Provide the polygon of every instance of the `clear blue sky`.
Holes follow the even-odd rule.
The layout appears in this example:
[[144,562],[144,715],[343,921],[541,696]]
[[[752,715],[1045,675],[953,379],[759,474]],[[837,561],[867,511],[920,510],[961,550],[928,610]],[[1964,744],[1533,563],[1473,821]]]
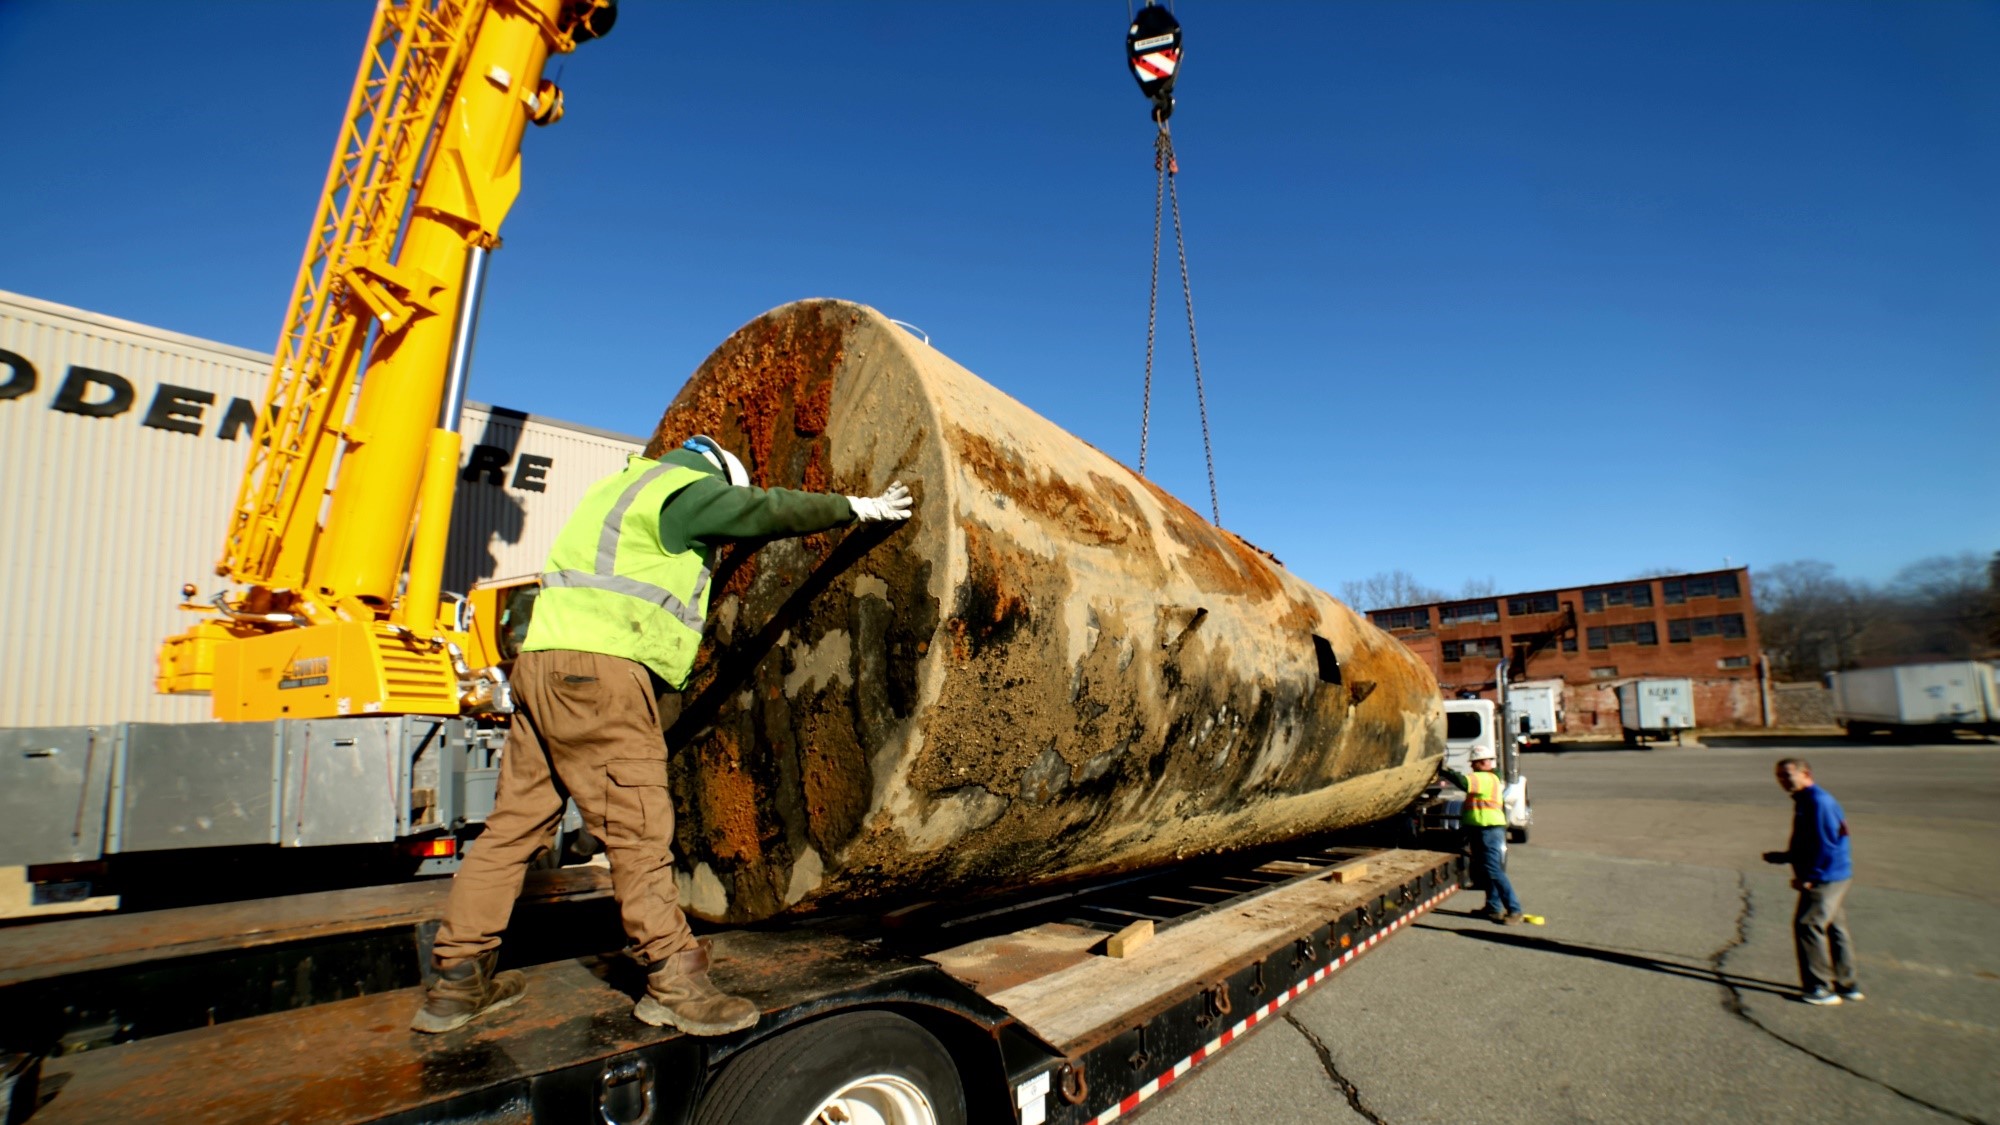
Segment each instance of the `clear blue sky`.
[[[1875,580],[1922,555],[2000,546],[2000,3],[1254,3],[1184,0],[1187,54],[1174,121],[1225,522],[1322,587],[1398,566],[1437,586],[1491,576],[1505,590],[1614,579],[1649,568],[1821,558]],[[1153,179],[1146,106],[1122,65],[1125,3],[627,3],[615,33],[563,61],[569,118],[526,139],[524,188],[493,270],[472,394],[486,402],[643,433],[697,362],[746,319],[800,296],[855,298],[922,327],[946,354],[1128,464],[1136,457]],[[0,287],[248,347],[271,348],[370,15],[365,2],[104,3],[1,2]],[[1202,511],[1207,497],[1177,293],[1165,288],[1153,476]]]

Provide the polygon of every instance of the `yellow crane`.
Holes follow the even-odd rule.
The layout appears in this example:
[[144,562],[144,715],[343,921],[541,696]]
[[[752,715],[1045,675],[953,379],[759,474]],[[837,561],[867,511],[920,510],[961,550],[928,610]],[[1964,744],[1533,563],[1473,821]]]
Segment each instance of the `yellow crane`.
[[210,694],[218,720],[260,720],[370,714],[448,714],[506,708],[492,590],[475,603],[440,590],[460,449],[459,423],[486,262],[520,186],[520,143],[527,124],[550,125],[563,115],[562,92],[542,73],[547,60],[611,29],[617,0],[380,0],[280,335],[265,399],[216,572],[233,587],[188,607],[213,614],[162,644],[157,689]]

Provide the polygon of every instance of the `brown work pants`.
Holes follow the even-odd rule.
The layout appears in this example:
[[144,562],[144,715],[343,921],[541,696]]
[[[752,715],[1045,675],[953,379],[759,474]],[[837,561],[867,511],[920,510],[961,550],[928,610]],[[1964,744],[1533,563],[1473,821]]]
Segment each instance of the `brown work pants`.
[[674,817],[667,781],[666,751],[649,671],[637,662],[596,653],[554,650],[523,653],[516,661],[512,679],[518,708],[505,743],[494,807],[456,874],[433,953],[446,966],[498,947],[532,857],[554,840],[568,797],[575,800],[586,828],[604,844],[624,926],[638,957],[648,965],[696,944],[679,904],[671,851]]

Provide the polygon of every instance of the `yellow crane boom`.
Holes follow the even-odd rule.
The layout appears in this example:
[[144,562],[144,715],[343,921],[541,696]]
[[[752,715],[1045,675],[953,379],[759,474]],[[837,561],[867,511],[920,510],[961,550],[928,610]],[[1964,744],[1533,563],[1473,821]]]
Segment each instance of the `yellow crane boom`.
[[380,0],[278,342],[270,380],[217,572],[244,588],[215,596],[212,616],[163,643],[157,685],[165,692],[210,692],[218,719],[296,718],[368,713],[452,714],[482,704],[493,683],[491,645],[475,640],[462,608],[440,625],[442,569],[459,456],[458,425],[486,257],[520,188],[519,143],[528,123],[551,124],[562,116],[561,91],[541,74],[548,58],[610,30],[616,0]]

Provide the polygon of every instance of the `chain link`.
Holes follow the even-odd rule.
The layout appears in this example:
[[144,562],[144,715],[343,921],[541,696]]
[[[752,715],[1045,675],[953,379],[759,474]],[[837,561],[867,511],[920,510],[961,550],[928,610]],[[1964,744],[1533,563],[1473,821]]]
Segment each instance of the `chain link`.
[[1180,275],[1189,330],[1191,354],[1213,520],[1220,527],[1219,502],[1204,384],[1201,368],[1189,271],[1176,180],[1178,170],[1167,123],[1160,119],[1155,159],[1158,174],[1148,324],[1139,472],[1143,476],[1145,472],[1150,424],[1150,408],[1157,314],[1159,257],[1162,228],[1162,194],[1171,204]]
[[1164,199],[1168,174],[1169,144],[1164,126],[1156,139],[1155,163],[1157,175],[1155,217],[1151,267],[1141,435],[1137,472],[1143,477],[1146,469],[1150,422],[1150,405],[1155,347],[1159,261]]

